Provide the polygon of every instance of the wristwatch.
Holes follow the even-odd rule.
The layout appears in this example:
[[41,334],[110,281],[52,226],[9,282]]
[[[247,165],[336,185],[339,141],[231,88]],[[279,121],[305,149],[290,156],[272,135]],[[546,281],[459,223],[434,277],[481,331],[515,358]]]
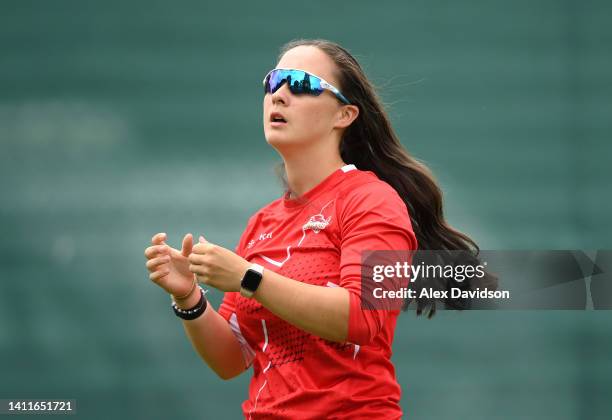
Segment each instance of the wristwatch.
[[261,265],[253,263],[246,272],[242,279],[241,284],[240,294],[247,298],[251,298],[256,291],[259,286],[263,276],[263,271],[264,269]]

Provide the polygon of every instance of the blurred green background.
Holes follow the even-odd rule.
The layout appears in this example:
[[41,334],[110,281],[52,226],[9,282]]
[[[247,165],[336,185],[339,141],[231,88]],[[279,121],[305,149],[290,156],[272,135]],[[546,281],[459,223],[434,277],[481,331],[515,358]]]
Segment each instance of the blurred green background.
[[[265,142],[262,127],[262,77],[274,65],[279,46],[292,38],[319,37],[337,41],[356,55],[385,100],[396,129],[408,150],[430,166],[445,191],[447,217],[454,226],[472,235],[484,249],[594,249],[611,247],[612,67],[612,3],[603,1],[512,1],[301,2],[290,5],[276,2],[53,1],[5,0],[0,3],[0,398],[76,398],[79,418],[239,418],[251,371],[228,383],[217,378],[195,355],[170,307],[168,297],[148,280],[143,252],[153,234],[164,230],[175,247],[185,233],[204,234],[209,240],[233,249],[250,214],[282,193],[272,169],[279,158]],[[393,358],[403,390],[402,405],[408,419],[610,418],[612,414],[612,313],[604,311],[477,312],[440,313],[432,320],[416,319],[413,312],[402,315],[398,324]],[[222,294],[212,291],[216,306]]]

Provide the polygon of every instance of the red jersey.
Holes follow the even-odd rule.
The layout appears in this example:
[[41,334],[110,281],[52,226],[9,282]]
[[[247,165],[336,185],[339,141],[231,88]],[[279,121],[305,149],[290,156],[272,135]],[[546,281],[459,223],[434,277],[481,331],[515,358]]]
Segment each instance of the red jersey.
[[252,216],[236,248],[236,252],[247,260],[294,280],[324,287],[345,287],[350,293],[348,343],[334,343],[299,329],[273,314],[254,299],[246,299],[236,292],[226,292],[218,312],[228,321],[241,344],[246,363],[254,367],[249,389],[249,398],[241,405],[246,418],[362,418],[393,419],[401,417],[400,390],[390,358],[395,325],[399,311],[363,310],[360,305],[361,271],[361,253],[366,250],[416,250],[417,243],[405,204],[394,189],[371,172],[357,170],[353,164],[339,169],[298,199],[289,199],[286,195],[265,206]]

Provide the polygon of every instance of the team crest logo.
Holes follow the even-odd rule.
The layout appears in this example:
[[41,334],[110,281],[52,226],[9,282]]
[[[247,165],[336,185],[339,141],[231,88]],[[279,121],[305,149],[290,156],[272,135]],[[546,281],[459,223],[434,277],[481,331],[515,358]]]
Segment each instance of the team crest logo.
[[303,225],[303,231],[305,231],[310,228],[313,232],[318,234],[322,230],[323,230],[330,224],[332,217],[330,216],[326,219],[321,213],[310,217],[309,221]]

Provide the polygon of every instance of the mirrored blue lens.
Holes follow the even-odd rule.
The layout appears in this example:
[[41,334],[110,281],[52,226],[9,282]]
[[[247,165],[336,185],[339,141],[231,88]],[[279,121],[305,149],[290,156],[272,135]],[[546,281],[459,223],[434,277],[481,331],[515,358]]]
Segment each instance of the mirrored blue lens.
[[317,77],[300,70],[287,70],[280,69],[276,70],[273,70],[269,75],[265,85],[265,93],[274,93],[285,83],[287,83],[290,90],[293,94],[308,94],[316,96],[320,95],[324,91],[321,87],[321,80]]

